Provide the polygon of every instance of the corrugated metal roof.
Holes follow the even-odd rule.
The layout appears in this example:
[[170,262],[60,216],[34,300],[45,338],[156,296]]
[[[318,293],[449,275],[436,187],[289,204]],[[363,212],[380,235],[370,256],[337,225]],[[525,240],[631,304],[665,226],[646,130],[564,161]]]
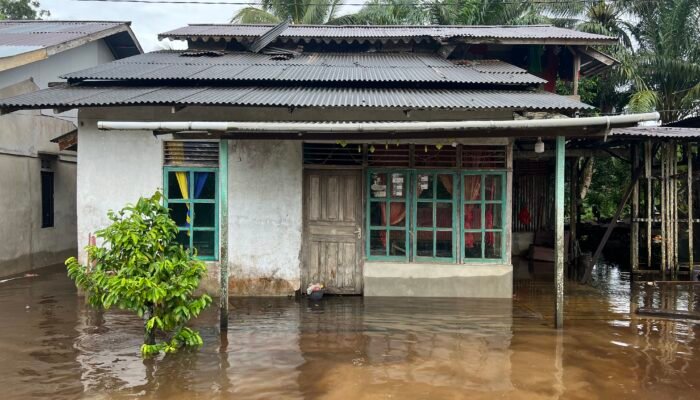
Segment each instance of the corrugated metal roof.
[[[429,38],[445,39],[454,38],[465,38],[491,40],[506,40],[511,39],[539,41],[544,40],[575,40],[584,42],[607,43],[616,42],[615,38],[545,25],[515,26],[459,26],[455,25],[409,26],[389,26],[291,25],[280,34],[280,39],[302,40],[307,42],[333,39],[363,41],[367,40]],[[201,39],[205,40],[214,39],[250,38],[260,36],[270,29],[275,25],[215,24],[194,24],[160,34],[158,38],[183,39]]]
[[617,136],[644,137],[647,138],[700,138],[700,128],[692,128],[670,127],[660,126],[656,127],[652,126],[639,126],[641,127],[621,128],[611,129],[610,136]]
[[0,21],[0,46],[36,46],[47,47],[83,37],[95,33],[122,25],[127,24],[124,22],[102,22],[80,21]]
[[167,51],[144,54],[68,74],[62,77],[73,81],[86,80],[201,80],[323,82],[446,82],[458,83],[526,85],[544,83],[543,79],[530,74],[524,70],[501,61],[495,60],[454,63],[434,55],[406,53],[304,53],[290,59],[280,59],[270,55],[239,52],[228,53],[218,56],[187,56],[189,52],[177,51]]
[[523,91],[424,89],[385,88],[381,89],[361,88],[281,87],[126,87],[69,86],[48,89],[0,100],[0,108],[8,109],[27,108],[76,107],[131,105],[186,105],[257,106],[316,107],[427,108],[545,110],[566,110],[589,109],[593,107],[569,98],[545,92]]

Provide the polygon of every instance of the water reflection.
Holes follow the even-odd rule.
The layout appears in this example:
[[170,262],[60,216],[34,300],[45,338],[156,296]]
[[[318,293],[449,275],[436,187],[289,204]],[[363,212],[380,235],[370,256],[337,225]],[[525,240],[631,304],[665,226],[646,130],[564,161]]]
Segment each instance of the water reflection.
[[696,308],[697,298],[695,285],[652,286],[640,281],[630,285],[629,275],[612,266],[596,269],[596,288],[567,283],[565,332],[552,330],[553,291],[550,282],[518,277],[514,299],[461,299],[329,298],[317,303],[284,298],[231,300],[230,330],[222,336],[216,328],[219,315],[211,308],[196,323],[206,342],[201,350],[146,360],[140,358],[141,320],[128,314],[116,312],[99,313],[84,307],[61,269],[42,271],[40,278],[16,280],[0,286],[0,350],[6,362],[0,363],[0,381],[4,389],[3,398],[43,397],[61,399],[86,398],[117,398],[190,399],[194,397],[252,399],[484,398],[547,399],[558,398],[633,398],[638,399],[695,398],[694,387],[700,384],[700,362],[696,354],[698,325],[689,321],[641,317],[632,312],[640,307]]

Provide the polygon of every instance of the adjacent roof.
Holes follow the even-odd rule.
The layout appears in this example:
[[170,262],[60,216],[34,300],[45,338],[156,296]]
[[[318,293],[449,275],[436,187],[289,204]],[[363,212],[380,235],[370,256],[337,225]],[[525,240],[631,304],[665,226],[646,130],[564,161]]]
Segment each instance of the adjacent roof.
[[611,129],[610,135],[615,136],[622,136],[643,138],[678,139],[687,139],[700,138],[700,128],[687,128],[679,127],[657,126],[638,126],[640,127],[620,128]]
[[104,39],[116,58],[122,58],[142,53],[142,49],[130,28],[130,22],[79,21],[21,20],[22,21],[6,20],[0,22],[0,71],[43,59],[49,56],[84,44],[93,41]]
[[[291,25],[279,34],[279,40],[297,42],[349,42],[420,41],[424,39],[458,39],[465,42],[478,43],[527,44],[565,44],[576,45],[610,44],[616,42],[616,38],[582,32],[545,25],[513,26],[461,26],[457,25],[443,26],[390,26],[316,25]],[[263,24],[248,25],[244,24],[193,24],[160,34],[159,38],[165,38],[179,40],[224,40],[247,41],[263,34],[275,26]]]
[[304,87],[187,87],[159,86],[145,87],[83,86],[67,86],[57,87],[0,100],[0,108],[9,113],[14,109],[43,108],[63,108],[113,106],[164,105],[181,106],[206,105],[241,106],[327,107],[356,107],[438,109],[475,109],[552,110],[568,110],[589,109],[593,107],[569,98],[545,92],[531,91],[427,89],[389,88],[376,89],[360,88]]
[[141,55],[68,74],[62,77],[72,82],[90,80],[164,81],[169,80],[198,81],[245,81],[306,82],[442,82],[487,85],[535,85],[546,81],[516,66],[497,60],[451,62],[436,55],[411,53],[304,53],[293,56],[283,56],[244,52],[161,51]]

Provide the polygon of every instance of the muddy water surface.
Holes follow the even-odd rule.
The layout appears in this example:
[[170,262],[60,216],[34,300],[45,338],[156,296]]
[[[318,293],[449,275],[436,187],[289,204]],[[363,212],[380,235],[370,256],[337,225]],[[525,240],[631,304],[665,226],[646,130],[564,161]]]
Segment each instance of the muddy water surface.
[[40,277],[19,279],[0,284],[0,399],[43,398],[47,399],[106,398],[187,399],[199,398],[264,399],[616,399],[700,399],[700,349],[697,337],[700,326],[690,321],[642,318],[629,313],[636,306],[661,306],[686,310],[696,308],[700,294],[688,285],[661,288],[640,284],[631,292],[628,277],[613,267],[598,271],[597,288],[568,285],[566,304],[566,328],[562,334],[552,329],[552,292],[549,283],[518,279],[514,300],[330,298],[318,303],[282,298],[232,300],[229,332],[221,336],[217,330],[218,312],[212,308],[196,322],[206,343],[201,350],[143,361],[137,352],[142,338],[140,320],[127,314],[110,312],[100,315],[83,306],[62,268],[39,270]]

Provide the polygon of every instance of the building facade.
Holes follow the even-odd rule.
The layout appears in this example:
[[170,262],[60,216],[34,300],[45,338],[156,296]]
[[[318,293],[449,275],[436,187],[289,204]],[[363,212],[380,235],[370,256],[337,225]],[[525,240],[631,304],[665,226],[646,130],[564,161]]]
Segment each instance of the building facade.
[[[0,218],[3,222],[0,233],[0,277],[61,263],[69,256],[77,254],[76,203],[76,152],[71,150],[77,143],[56,143],[51,141],[60,136],[75,138],[77,130],[77,112],[73,110],[36,109],[20,111],[0,117],[0,186],[2,190],[0,197]],[[0,21],[0,99],[35,92],[61,80],[59,76],[77,69],[88,68],[141,52],[127,23],[109,23],[50,21]]]
[[208,292],[235,295],[290,295],[312,283],[323,283],[330,293],[375,296],[417,296],[505,298],[512,296],[513,190],[513,149],[517,141],[562,135],[566,128],[581,134],[599,134],[618,120],[584,119],[575,124],[568,118],[592,108],[576,99],[550,93],[553,81],[598,68],[605,57],[591,57],[588,45],[612,43],[615,39],[550,27],[326,27],[226,25],[189,26],[160,36],[188,40],[189,50],[150,53],[67,75],[68,84],[28,96],[19,96],[0,102],[4,111],[49,106],[79,109],[78,209],[77,234],[80,249],[92,233],[105,226],[107,212],[161,189],[180,231],[178,240],[208,263],[209,274],[203,285]]

